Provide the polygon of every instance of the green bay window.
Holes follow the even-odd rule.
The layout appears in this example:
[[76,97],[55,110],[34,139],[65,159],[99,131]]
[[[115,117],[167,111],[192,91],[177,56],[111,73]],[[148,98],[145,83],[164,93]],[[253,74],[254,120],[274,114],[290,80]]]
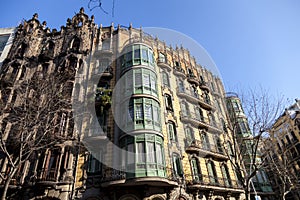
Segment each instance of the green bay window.
[[156,73],[155,73],[151,70],[143,68],[139,68],[141,69],[137,69],[131,70],[127,72],[123,75],[125,82],[125,92],[126,90],[125,97],[130,96],[133,94],[148,94],[157,97],[157,78]]
[[[161,131],[160,110],[160,106],[158,102],[156,100],[148,98],[132,98],[129,103],[129,106],[124,106],[123,117],[126,119],[122,119],[123,123],[123,127],[124,131],[131,131],[141,129],[149,129],[157,131]],[[128,113],[127,115],[124,113]]]
[[137,65],[142,65],[147,66],[151,68],[154,68],[155,66],[155,61],[153,52],[151,48],[145,45],[139,44],[135,44],[133,45],[127,46],[123,51],[121,58],[122,68],[124,70],[129,67]]
[[143,134],[122,138],[120,142],[121,147],[123,150],[127,150],[127,154],[125,153],[122,154],[122,160],[121,158],[122,167],[128,172],[127,177],[131,178],[135,177],[156,176],[165,177],[165,159],[163,153],[163,138],[159,136],[145,133]]

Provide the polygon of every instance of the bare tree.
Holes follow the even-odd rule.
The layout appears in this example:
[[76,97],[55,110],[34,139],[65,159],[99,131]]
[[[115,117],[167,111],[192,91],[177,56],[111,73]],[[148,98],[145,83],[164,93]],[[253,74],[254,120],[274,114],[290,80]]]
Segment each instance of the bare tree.
[[[4,186],[1,199],[6,199],[8,189],[11,182],[15,177],[18,171],[25,162],[35,153],[46,148],[49,148],[60,141],[60,134],[62,126],[59,114],[62,110],[68,108],[69,104],[67,100],[70,92],[66,91],[62,76],[53,74],[49,75],[37,71],[30,80],[24,80],[18,88],[15,85],[9,97],[5,97],[7,89],[6,81],[4,79],[8,76],[4,72],[2,77],[1,92],[2,108],[0,115],[2,121],[0,133],[0,152],[5,162],[5,171],[0,173],[0,177],[2,180]],[[4,128],[7,123],[12,124],[10,129]]]
[[267,173],[272,175],[273,179],[278,187],[281,198],[284,200],[286,195],[296,188],[297,184],[297,178],[290,172],[289,167],[289,160],[286,154],[287,152],[281,154],[275,149],[276,143],[275,138],[271,136],[265,140],[267,140],[267,142],[263,143],[264,148],[268,150],[264,152],[268,153],[264,157],[263,168]]
[[228,157],[245,192],[246,198],[248,200],[250,199],[251,187],[254,187],[252,179],[262,167],[262,163],[260,158],[258,146],[261,139],[266,134],[267,134],[273,124],[279,115],[283,108],[283,97],[273,98],[268,92],[262,88],[255,90],[250,90],[247,92],[244,91],[240,93],[240,99],[237,94],[233,95],[227,97],[227,105],[229,113],[230,123],[227,127],[230,131],[227,131],[228,141],[232,137],[231,151],[227,151]]

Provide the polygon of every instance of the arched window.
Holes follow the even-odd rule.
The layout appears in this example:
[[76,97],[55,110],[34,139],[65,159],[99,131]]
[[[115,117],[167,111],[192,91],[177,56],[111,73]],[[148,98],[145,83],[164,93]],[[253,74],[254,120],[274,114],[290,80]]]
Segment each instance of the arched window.
[[186,127],[185,129],[186,141],[188,146],[192,145],[191,144],[194,140],[194,136],[193,131],[190,127]]
[[183,116],[189,116],[190,114],[189,110],[188,105],[186,102],[182,102],[181,105],[181,112]]
[[224,184],[228,187],[229,187],[233,184],[231,184],[231,180],[228,168],[226,164],[224,162],[221,166],[222,176],[223,176]]
[[183,171],[182,167],[181,158],[179,154],[174,153],[173,156],[173,171],[175,176],[179,176],[182,177],[183,175]]
[[203,131],[201,134],[201,138],[202,148],[207,149],[205,150],[210,150],[210,145],[209,138],[206,132]]
[[221,141],[220,137],[216,135],[215,137],[215,141],[217,148],[218,152],[222,154],[224,154],[223,146]]
[[196,117],[199,119],[197,120],[204,121],[204,119],[203,112],[201,108],[197,106],[195,106],[195,109]]
[[164,86],[170,87],[169,76],[164,70],[162,73],[162,81]]
[[71,42],[70,46],[70,50],[71,49],[74,51],[79,51],[80,47],[80,39],[78,37],[74,37]]
[[209,177],[210,183],[214,185],[217,184],[218,184],[218,179],[216,171],[214,162],[210,160],[207,163],[207,168]]
[[185,92],[184,82],[182,80],[178,80],[178,88],[179,92]]
[[171,111],[173,111],[172,98],[169,94],[165,94],[165,98],[166,110]]
[[194,181],[198,182],[202,180],[202,177],[199,163],[197,158],[193,157],[190,161],[192,174],[193,178],[193,182]]
[[28,46],[27,44],[23,42],[19,47],[17,51],[17,57],[23,57],[24,54]]
[[177,142],[177,135],[175,123],[171,121],[168,121],[168,130],[170,141]]

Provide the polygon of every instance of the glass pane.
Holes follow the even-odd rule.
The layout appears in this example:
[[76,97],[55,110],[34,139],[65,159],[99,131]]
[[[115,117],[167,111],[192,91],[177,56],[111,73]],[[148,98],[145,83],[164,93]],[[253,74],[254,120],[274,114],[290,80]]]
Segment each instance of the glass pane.
[[172,122],[169,122],[168,126],[169,132],[169,134],[170,140],[174,140],[175,139],[174,136],[175,138],[174,131],[174,127]]
[[142,77],[141,73],[135,73],[135,85],[136,87],[140,87],[142,84]]
[[136,120],[143,120],[143,108],[142,104],[138,103],[140,104],[136,104],[135,107],[136,107],[135,110],[136,114],[135,112],[136,116]]
[[152,76],[150,77],[151,85],[151,89],[156,92],[156,78]]
[[129,164],[133,164],[134,162],[134,148],[133,144],[128,144],[127,149],[127,163]]
[[147,157],[148,161],[146,162],[153,163],[155,162],[155,154],[154,147],[154,143],[150,142],[148,142],[147,145],[147,153],[148,159]]
[[156,155],[157,163],[159,164],[163,164],[162,153],[162,148],[160,144],[156,144]]
[[150,104],[146,104],[145,107],[145,119],[152,120],[152,109]]
[[144,74],[143,77],[143,84],[145,88],[146,86],[146,89],[150,89],[150,82],[149,78],[150,78],[148,74]]
[[154,107],[153,105],[153,119],[155,122],[159,122],[158,108],[159,107]]
[[141,142],[137,143],[137,155],[138,153],[137,158],[137,162],[140,163],[145,163],[146,159],[145,161],[145,144],[144,142]]
[[147,49],[143,48],[142,51],[142,58],[144,62],[148,62],[148,53]]

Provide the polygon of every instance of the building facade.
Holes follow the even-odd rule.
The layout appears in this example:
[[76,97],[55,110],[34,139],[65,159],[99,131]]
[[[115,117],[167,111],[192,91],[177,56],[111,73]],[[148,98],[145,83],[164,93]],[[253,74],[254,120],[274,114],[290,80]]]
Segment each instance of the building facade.
[[[250,130],[248,120],[246,116],[240,99],[237,94],[233,93],[227,93],[226,101],[229,114],[231,120],[231,124],[234,126],[233,130],[237,139],[236,139],[239,145],[239,149],[245,170],[247,174],[251,174],[254,168],[252,164],[254,155],[257,163],[262,162],[261,155],[259,151],[256,153],[254,148],[256,144],[254,139],[248,139],[254,137]],[[274,195],[268,176],[263,168],[259,168],[255,176],[251,180],[250,185],[251,197],[253,200],[255,196],[259,196],[263,199],[274,199]]]
[[286,192],[285,199],[293,199],[298,200],[300,197],[299,192],[300,184],[299,186],[300,172],[300,146],[299,142],[300,138],[299,134],[300,126],[300,101],[296,99],[296,102],[285,110],[283,114],[277,119],[273,126],[271,131],[269,137],[265,139],[263,144],[261,148],[263,158],[266,164],[265,168],[271,180],[272,186],[278,197],[278,199],[283,199],[284,192],[285,194]]
[[[22,160],[8,185],[8,194],[14,198],[21,197],[28,199],[47,199],[156,200],[198,200],[236,200],[245,198],[228,157],[226,142],[232,138],[225,138],[226,124],[229,120],[224,100],[225,94],[221,80],[206,69],[198,64],[187,49],[169,47],[163,42],[146,34],[140,29],[119,26],[99,27],[95,24],[93,16],[89,18],[82,9],[58,31],[46,28],[46,22],[40,23],[37,14],[19,26],[12,46],[1,70],[1,99],[3,107],[1,114],[1,132],[8,150],[25,144],[24,137],[40,143],[25,143],[31,147],[27,157],[21,156]],[[14,168],[5,152],[1,154],[1,183],[4,188],[10,173]],[[12,156],[19,155],[21,151],[17,151]],[[28,117],[28,109],[32,111]]]

